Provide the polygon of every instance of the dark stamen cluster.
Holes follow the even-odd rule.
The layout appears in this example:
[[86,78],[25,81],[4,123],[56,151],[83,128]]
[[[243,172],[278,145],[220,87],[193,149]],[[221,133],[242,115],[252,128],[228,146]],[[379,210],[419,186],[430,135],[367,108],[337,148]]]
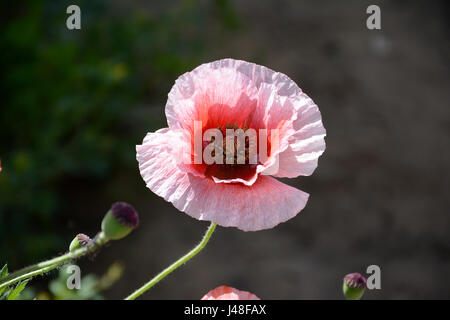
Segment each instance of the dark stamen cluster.
[[[241,129],[245,132],[248,128],[247,125],[243,125],[242,129],[237,123],[232,123],[222,126],[218,126],[218,130],[222,132],[223,137],[222,141],[222,145],[215,147],[222,153],[223,157],[223,164],[233,166],[239,165],[238,162],[239,157],[244,157],[244,164],[249,164],[250,154],[250,140],[248,136],[245,136],[245,147],[240,146],[238,142],[239,141],[238,137],[234,136],[234,145],[233,150],[229,151],[227,147],[226,130],[231,129],[236,130]],[[232,155],[233,159],[233,163],[227,163],[227,155],[230,155],[231,151],[234,153]],[[215,155],[215,149],[212,153],[213,158]],[[214,143],[214,136],[211,142]]]

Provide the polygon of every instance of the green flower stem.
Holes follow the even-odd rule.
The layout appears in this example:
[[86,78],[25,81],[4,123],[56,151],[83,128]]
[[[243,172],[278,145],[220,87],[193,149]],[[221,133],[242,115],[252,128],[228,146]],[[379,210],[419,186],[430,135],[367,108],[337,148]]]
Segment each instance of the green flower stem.
[[67,262],[68,261],[76,259],[85,255],[97,249],[105,244],[109,241],[102,232],[94,239],[93,245],[90,245],[65,254],[55,258],[32,265],[24,268],[12,273],[7,276],[0,279],[0,289],[5,288],[19,281],[42,274],[50,271]]
[[195,256],[205,247],[212,235],[216,227],[215,223],[211,222],[211,223],[204,236],[201,242],[195,247],[185,255],[165,269],[160,273],[148,282],[124,299],[125,300],[133,300],[140,296],[172,272]]
[[52,265],[50,266],[41,268],[21,275],[13,279],[3,283],[0,285],[0,289],[5,288],[13,284],[22,280],[28,279],[38,275],[43,274],[52,270],[58,267],[58,265]]

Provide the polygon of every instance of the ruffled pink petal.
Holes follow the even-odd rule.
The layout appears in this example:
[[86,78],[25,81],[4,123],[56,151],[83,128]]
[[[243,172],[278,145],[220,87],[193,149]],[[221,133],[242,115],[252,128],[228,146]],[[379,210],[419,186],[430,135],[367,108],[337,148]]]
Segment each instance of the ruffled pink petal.
[[[262,83],[259,88],[257,114],[254,116],[252,126],[254,128],[262,128],[266,129],[271,141],[271,150],[267,150],[270,154],[269,159],[258,166],[257,173],[262,173],[267,175],[271,175],[278,172],[278,166],[274,169],[274,165],[278,165],[277,161],[279,154],[285,151],[289,146],[289,138],[295,133],[294,122],[297,117],[297,113],[292,102],[289,98],[278,95],[273,84]],[[272,130],[278,130],[277,140],[279,144],[275,147],[274,141],[276,140],[271,136]]]
[[142,145],[137,146],[137,158],[141,174],[149,189],[171,203],[178,209],[197,219],[211,221],[223,226],[233,226],[245,231],[254,231],[272,228],[278,224],[292,218],[305,207],[308,199],[308,194],[280,182],[270,176],[260,176],[252,186],[248,186],[241,184],[216,183],[211,179],[196,176],[183,169],[183,164],[176,160],[179,154],[180,136],[179,132],[166,128],[153,133],[148,133]]
[[261,300],[257,296],[249,292],[245,291],[238,290],[234,288],[226,286],[220,286],[208,292],[206,295],[201,298],[201,300]]
[[[251,78],[259,90],[258,97],[258,107],[257,112],[263,115],[265,127],[269,129],[280,128],[280,146],[267,162],[259,166],[258,172],[275,176],[292,178],[302,175],[306,176],[311,175],[317,166],[318,159],[325,149],[325,140],[326,132],[323,126],[320,112],[317,106],[288,76],[274,71],[265,67],[242,61],[238,69]],[[254,116],[256,122],[261,116]]]
[[[325,149],[325,131],[321,119],[320,111],[311,99],[286,75],[256,64],[244,61],[231,59],[224,59],[202,65],[180,77],[176,82],[170,93],[166,107],[166,111],[169,127],[174,128],[191,128],[193,120],[209,121],[213,123],[236,123],[241,124],[246,121],[251,120],[250,128],[259,129],[279,129],[279,145],[266,162],[258,166],[256,174],[272,175],[278,177],[287,177],[292,178],[301,175],[311,175],[317,166],[318,159]],[[251,185],[256,181],[257,175],[248,180],[239,179],[227,180],[215,179],[219,183],[229,183],[240,182],[247,185]]]
[[168,101],[166,105],[166,115],[168,122],[169,128],[184,128],[192,131],[194,121],[202,121],[204,126],[208,126],[212,128],[230,123],[237,123],[241,125],[246,121],[255,110],[257,102],[257,90],[250,78],[242,73],[230,68],[224,68],[216,69],[210,68],[209,64],[204,64],[191,71],[179,77],[176,81],[168,96]]
[[306,94],[302,93],[295,98],[295,104],[297,112],[297,119],[293,122],[295,133],[289,136],[288,148],[279,154],[279,164],[278,172],[272,175],[278,177],[294,178],[300,175],[307,176],[311,175],[317,166],[319,158],[325,150],[325,141],[326,131],[322,123],[320,111],[313,101],[306,95]]

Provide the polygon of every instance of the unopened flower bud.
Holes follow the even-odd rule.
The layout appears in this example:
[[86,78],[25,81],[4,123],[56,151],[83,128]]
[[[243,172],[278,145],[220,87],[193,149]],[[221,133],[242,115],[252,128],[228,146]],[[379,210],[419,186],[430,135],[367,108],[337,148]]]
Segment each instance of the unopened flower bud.
[[363,296],[366,286],[366,279],[359,273],[350,273],[352,274],[348,274],[344,277],[343,284],[343,292],[346,299],[347,300],[359,300]]
[[113,204],[111,208],[107,213],[104,218],[102,222],[102,230],[105,236],[110,239],[115,240],[121,239],[130,233],[134,229],[139,225],[139,220],[138,215],[135,209],[130,205],[124,202],[118,202]]
[[75,237],[70,244],[69,249],[71,251],[87,246],[87,245],[91,240],[88,235],[82,234],[81,233],[76,236]]

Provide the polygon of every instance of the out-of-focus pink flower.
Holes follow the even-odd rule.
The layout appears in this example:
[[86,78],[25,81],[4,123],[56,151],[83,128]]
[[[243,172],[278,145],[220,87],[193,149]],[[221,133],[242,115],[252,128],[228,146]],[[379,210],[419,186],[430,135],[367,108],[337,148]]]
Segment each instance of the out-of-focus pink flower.
[[261,300],[257,296],[249,292],[245,291],[241,291],[231,287],[225,286],[220,286],[210,291],[204,296],[200,300]]
[[[274,178],[291,178],[311,175],[317,166],[318,159],[325,149],[325,132],[318,107],[288,76],[256,64],[232,59],[225,59],[202,65],[178,78],[170,92],[165,109],[168,127],[146,135],[142,144],[136,147],[140,172],[149,189],[173,204],[176,208],[199,220],[212,221],[222,226],[233,226],[245,231],[253,231],[271,228],[292,218],[306,206],[309,195]],[[223,132],[228,128],[252,129],[259,133],[266,128],[268,134],[265,142],[268,150],[267,159],[258,157],[257,164],[228,164],[185,162],[195,158],[196,152],[195,136],[200,133],[217,128]],[[203,142],[200,153],[212,142]],[[196,127],[195,123],[201,123],[201,128]],[[277,136],[270,133],[277,131]]]

